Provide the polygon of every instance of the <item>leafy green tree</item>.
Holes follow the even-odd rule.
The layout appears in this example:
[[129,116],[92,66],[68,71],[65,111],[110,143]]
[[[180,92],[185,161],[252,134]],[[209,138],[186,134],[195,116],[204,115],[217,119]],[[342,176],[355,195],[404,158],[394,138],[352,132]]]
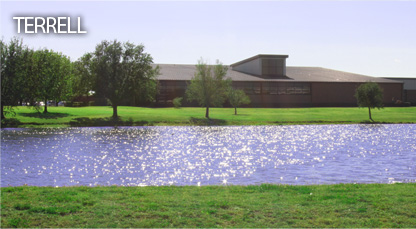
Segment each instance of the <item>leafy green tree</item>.
[[368,107],[369,115],[369,119],[374,122],[371,115],[371,109],[378,108],[378,109],[383,108],[383,92],[379,85],[377,83],[371,82],[367,82],[367,83],[360,85],[357,89],[355,95],[359,107]]
[[73,69],[74,73],[71,83],[73,95],[74,96],[80,96],[84,95],[88,96],[89,92],[95,90],[95,75],[93,72],[93,60],[92,62],[93,54],[91,53],[86,53],[76,61],[74,62],[73,63]]
[[22,105],[23,101],[28,102],[33,105],[36,98],[36,94],[38,87],[38,81],[36,77],[36,74],[34,66],[35,64],[34,55],[35,51],[26,47],[23,51],[22,56],[23,61],[20,65],[20,71],[21,77],[18,78],[19,91],[18,98],[20,105]]
[[37,80],[37,92],[36,96],[45,102],[44,113],[48,113],[47,108],[49,98],[50,99],[59,100],[67,94],[69,81],[71,79],[72,69],[72,64],[69,58],[59,53],[54,52],[50,50],[44,49],[35,51],[34,55],[34,59],[35,63],[34,70]]
[[122,43],[115,40],[113,41],[103,41],[97,45],[92,58],[92,67],[95,80],[96,90],[97,94],[103,96],[109,100],[113,108],[113,118],[118,117],[117,108],[122,101],[127,98],[132,99],[135,97],[140,97],[146,100],[153,100],[156,94],[156,87],[157,83],[155,78],[159,73],[159,67],[152,67],[153,59],[150,54],[144,53],[144,45],[135,45],[128,42]]
[[[19,100],[22,96],[23,90],[25,87],[25,71],[24,67],[26,64],[25,53],[29,52],[26,46],[24,46],[22,41],[17,38],[13,38],[8,45],[2,40],[0,44],[1,48],[1,112],[1,119],[5,119],[5,114],[10,113],[14,115],[13,106],[16,106]],[[7,109],[3,108],[7,107]]]
[[218,60],[215,66],[207,65],[201,58],[196,66],[196,71],[187,89],[186,94],[188,101],[197,101],[202,107],[206,107],[206,112],[205,117],[209,119],[209,108],[212,106],[222,106],[222,105],[226,99],[226,92],[231,82],[230,80],[226,80],[225,77],[227,73],[228,68],[222,65]]
[[230,87],[227,94],[228,96],[229,101],[232,107],[234,107],[235,111],[235,115],[237,115],[237,108],[244,104],[248,104],[251,102],[249,97],[245,94],[243,90],[234,89]]
[[5,73],[6,71],[6,66],[5,64],[8,52],[7,51],[7,47],[3,40],[0,40],[0,48],[1,54],[0,61],[1,67],[0,65],[1,77],[1,117],[2,121],[5,117],[4,112],[4,107],[7,103],[8,101],[6,89],[7,89],[8,83],[10,83],[8,78]]
[[[65,55],[48,50],[41,50],[35,51],[23,45],[22,39],[13,38],[8,45],[1,40],[1,114],[3,119],[5,113],[13,113],[13,107],[24,102],[29,102],[33,106],[38,99],[45,100],[44,114],[47,112],[47,103],[48,99],[59,99],[66,95],[70,92],[67,87],[71,82],[72,63]],[[3,108],[7,106],[7,111]]]

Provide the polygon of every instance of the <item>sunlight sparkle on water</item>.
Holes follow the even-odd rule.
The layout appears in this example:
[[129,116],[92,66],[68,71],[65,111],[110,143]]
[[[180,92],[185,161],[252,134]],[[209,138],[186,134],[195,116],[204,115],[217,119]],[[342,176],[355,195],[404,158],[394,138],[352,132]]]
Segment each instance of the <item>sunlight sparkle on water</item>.
[[416,181],[416,125],[311,125],[309,126],[234,126],[224,127],[156,127],[86,128],[36,129],[2,129],[1,144],[2,186],[27,184],[32,185],[58,186],[81,185],[124,185],[128,186],[238,184],[246,185],[265,183],[307,184],[348,183],[391,183]]

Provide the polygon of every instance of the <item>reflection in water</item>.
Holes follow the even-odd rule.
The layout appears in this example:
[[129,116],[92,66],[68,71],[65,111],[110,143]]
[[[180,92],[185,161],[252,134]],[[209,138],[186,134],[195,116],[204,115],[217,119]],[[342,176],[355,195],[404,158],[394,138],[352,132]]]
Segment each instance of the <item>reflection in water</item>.
[[3,129],[1,139],[1,186],[34,185],[47,186],[94,185],[124,185],[128,186],[163,185],[194,185],[225,184],[244,185],[266,183],[300,184],[366,183],[416,182],[416,125],[312,125],[298,126],[248,126],[214,127],[149,127],[33,129]]

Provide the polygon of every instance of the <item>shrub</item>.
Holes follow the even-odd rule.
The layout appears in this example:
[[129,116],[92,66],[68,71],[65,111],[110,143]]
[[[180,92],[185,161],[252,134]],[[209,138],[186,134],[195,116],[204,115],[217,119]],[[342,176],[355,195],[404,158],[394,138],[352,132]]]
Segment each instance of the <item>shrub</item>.
[[182,99],[184,98],[181,97],[176,97],[176,98],[172,100],[174,101],[172,101],[175,108],[180,108],[182,104],[180,103],[182,103]]

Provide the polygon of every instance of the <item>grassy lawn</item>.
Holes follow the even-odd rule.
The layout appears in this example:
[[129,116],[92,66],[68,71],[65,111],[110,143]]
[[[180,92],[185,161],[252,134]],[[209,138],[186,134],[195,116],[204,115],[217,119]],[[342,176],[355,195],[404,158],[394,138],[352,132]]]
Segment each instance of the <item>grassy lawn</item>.
[[407,184],[348,184],[301,186],[275,185],[266,184],[254,186],[173,186],[151,187],[120,187],[116,186],[102,187],[30,187],[26,186],[1,188],[1,227],[103,227],[249,227],[401,227],[416,228],[416,183]]
[[[205,112],[205,108],[159,108],[125,107],[122,106],[117,109],[120,117],[119,125],[232,125],[264,125],[287,124],[324,124],[359,123],[368,122],[368,110],[357,108],[238,108],[238,115],[234,115],[234,108],[211,108],[210,113],[211,121],[204,118]],[[38,113],[32,109],[25,107],[20,107],[16,109],[16,118],[9,120],[9,125],[3,122],[3,126],[12,126],[11,122],[21,123],[14,126],[29,127],[37,126],[46,127],[81,126],[106,126],[114,124],[110,118],[112,114],[112,107],[81,107],[77,108],[65,107],[48,107],[49,114]],[[416,123],[416,107],[390,107],[379,110],[372,110],[374,121],[382,123]]]

